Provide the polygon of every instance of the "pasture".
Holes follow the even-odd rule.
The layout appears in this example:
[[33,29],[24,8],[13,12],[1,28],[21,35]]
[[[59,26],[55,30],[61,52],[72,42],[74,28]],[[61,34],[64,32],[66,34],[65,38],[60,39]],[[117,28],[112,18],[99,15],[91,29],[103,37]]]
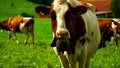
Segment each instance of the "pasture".
[[[0,17],[6,17],[7,15],[7,17],[19,15],[26,14],[32,16],[37,17],[36,13],[34,11],[34,7],[38,5],[39,4],[31,3],[33,2],[29,2],[26,0],[0,0]],[[14,6],[13,7],[10,5],[14,4]]]
[[[2,32],[0,32],[0,68],[61,68],[59,60],[55,54],[53,50],[50,46],[52,39],[51,21],[51,19],[47,18],[37,18],[37,14],[34,12],[34,8],[37,4],[32,3],[25,0],[0,0],[0,21],[2,21],[11,16],[15,16],[20,14],[22,13],[26,13],[34,16],[35,23],[34,27],[35,25],[34,31],[35,29],[35,44],[33,45],[31,41],[31,37],[29,38],[28,43],[29,44],[24,44],[23,42],[25,38],[25,35],[23,34],[17,34],[18,39],[20,42],[20,44],[16,44],[13,37],[9,43],[7,38],[8,36],[6,31]],[[120,45],[119,45],[117,50],[116,50],[114,45],[111,46],[109,42],[106,42],[107,47],[103,48],[98,50],[92,58],[90,62],[90,68],[119,68],[120,66],[120,62],[119,64],[120,58]],[[15,5],[16,8],[11,8],[10,5],[12,1],[16,4]]]
[[[9,43],[7,40],[7,32],[0,32],[0,67],[3,68],[60,68],[60,64],[59,60],[55,54],[53,50],[50,46],[50,44],[52,40],[52,35],[51,24],[51,20],[48,18],[41,19],[39,18],[34,18],[35,20],[35,42],[34,46],[31,42],[31,36],[29,40],[28,39],[28,44],[23,44],[24,38],[25,40],[25,35],[23,34],[17,34],[18,38],[20,42],[20,44],[16,44],[13,37],[12,39],[11,39]],[[119,64],[120,58],[120,48],[116,50],[114,45],[110,46],[109,42],[106,42],[107,46],[108,47],[103,48],[98,50],[94,56],[92,58],[90,64],[90,68],[119,68],[120,66],[120,62]]]

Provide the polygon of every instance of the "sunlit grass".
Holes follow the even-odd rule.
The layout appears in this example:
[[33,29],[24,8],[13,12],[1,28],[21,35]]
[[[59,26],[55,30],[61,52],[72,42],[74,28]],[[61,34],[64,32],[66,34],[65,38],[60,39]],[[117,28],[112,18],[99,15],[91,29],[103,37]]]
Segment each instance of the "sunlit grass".
[[[47,18],[34,18],[35,20],[35,29],[34,27],[35,33],[35,42],[34,46],[31,42],[31,36],[29,40],[28,39],[28,44],[24,44],[23,42],[26,36],[23,34],[17,34],[17,36],[19,40],[20,43],[18,44],[17,45],[13,37],[10,42],[6,41],[9,39],[7,39],[8,33],[6,32],[0,32],[0,68],[61,68],[61,66],[59,60],[55,54],[53,50],[50,45],[52,41],[52,36],[51,23],[51,19]],[[106,41],[107,47],[103,48],[98,50],[92,58],[90,62],[90,68],[119,68],[120,66],[120,62],[119,64],[120,58],[120,45],[117,51],[114,45],[111,46],[108,41],[107,43]],[[38,5],[33,3],[32,3],[25,0],[0,0],[0,21],[2,21],[8,18],[8,17],[15,16],[19,15],[24,12],[25,13],[32,15],[35,17],[37,17],[37,15],[34,11],[34,7]],[[16,8],[11,8],[11,2],[14,2]],[[102,17],[101,19],[103,19]]]
[[7,40],[7,32],[3,32],[1,33],[0,31],[0,41],[1,39],[0,44],[0,67],[5,68],[20,68],[25,67],[30,68],[28,67],[43,68],[47,68],[48,66],[52,66],[54,65],[59,66],[55,64],[59,64],[57,60],[55,59],[58,59],[50,46],[51,41],[52,39],[52,35],[50,19],[41,19],[35,18],[35,44],[32,44],[31,41],[31,36],[29,40],[28,39],[28,44],[24,44],[23,42],[25,38],[25,35],[23,34],[17,34],[17,36],[20,42],[19,44],[16,43],[14,38],[11,39],[9,43]]
[[[34,18],[35,20],[35,42],[34,46],[31,42],[31,36],[29,40],[28,39],[28,44],[24,44],[23,42],[25,38],[25,35],[23,34],[17,34],[18,38],[20,42],[20,44],[16,44],[16,43],[13,37],[10,41],[11,42],[7,42],[7,32],[0,32],[0,67],[3,68],[51,68],[61,68],[59,60],[55,54],[53,50],[50,46],[52,39],[51,21],[51,19],[47,18],[46,19],[42,18],[43,19],[38,18]],[[90,68],[116,68],[120,67],[120,62],[119,64],[120,58],[119,59],[120,53],[120,48],[116,49],[114,45],[111,46],[109,42],[106,42],[107,46],[108,47],[103,48],[98,50],[92,58],[90,62]]]

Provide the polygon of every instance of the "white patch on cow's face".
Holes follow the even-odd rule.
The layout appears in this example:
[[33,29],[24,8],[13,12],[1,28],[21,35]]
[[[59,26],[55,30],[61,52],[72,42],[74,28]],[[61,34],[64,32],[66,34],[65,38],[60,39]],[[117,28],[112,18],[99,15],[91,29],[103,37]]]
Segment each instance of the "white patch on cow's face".
[[116,29],[117,26],[113,23],[115,22],[112,22],[112,29]]
[[56,13],[57,19],[56,17],[57,21],[57,26],[58,24],[57,29],[66,28],[65,24],[65,20],[64,15],[65,17],[65,12],[67,11],[68,7],[68,5],[66,1],[64,0],[56,0],[52,3],[54,4],[54,8],[53,8]]
[[[55,11],[56,15],[57,26],[56,35],[57,37],[61,38],[65,37],[63,38],[68,38],[66,39],[70,38],[70,36],[69,32],[66,27],[65,20],[65,13],[67,12],[68,8],[68,4],[66,0],[55,0],[53,3],[54,7],[53,10]],[[65,36],[63,36],[63,35],[64,35]]]

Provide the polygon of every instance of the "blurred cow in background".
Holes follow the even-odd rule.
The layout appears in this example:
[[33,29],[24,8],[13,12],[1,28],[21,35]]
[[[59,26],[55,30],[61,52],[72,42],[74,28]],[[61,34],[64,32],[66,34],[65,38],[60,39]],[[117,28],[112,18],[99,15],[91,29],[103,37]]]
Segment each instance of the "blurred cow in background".
[[101,43],[99,47],[99,48],[104,47],[105,47],[105,41],[111,41],[111,44],[113,44],[115,40],[116,45],[115,43],[117,49],[118,47],[118,40],[120,32],[120,22],[119,24],[120,21],[118,19],[114,19],[110,18],[111,19],[99,20],[99,25],[102,38],[101,39]]
[[[36,7],[35,10],[39,15],[49,15],[50,12],[50,14],[52,23],[53,37],[53,41],[51,45],[53,48],[55,52],[59,58],[62,66],[62,68],[76,68],[76,67],[77,61],[79,65],[77,66],[80,68],[87,68],[89,67],[89,63],[90,59],[94,54],[98,48],[98,46],[100,42],[100,32],[97,18],[94,12],[94,11],[90,10],[93,8],[91,6],[91,8],[86,4],[77,0],[54,0],[51,6],[50,7],[40,6]],[[48,11],[45,11],[46,10]]]
[[2,30],[6,30],[9,34],[8,39],[9,37],[9,41],[11,39],[12,35],[13,35],[17,43],[19,43],[18,39],[17,38],[15,33],[24,33],[27,37],[25,41],[23,42],[26,44],[28,39],[31,33],[32,39],[32,43],[34,43],[34,22],[33,18],[29,17],[15,16],[13,17],[11,17],[4,21],[0,23],[0,29]]

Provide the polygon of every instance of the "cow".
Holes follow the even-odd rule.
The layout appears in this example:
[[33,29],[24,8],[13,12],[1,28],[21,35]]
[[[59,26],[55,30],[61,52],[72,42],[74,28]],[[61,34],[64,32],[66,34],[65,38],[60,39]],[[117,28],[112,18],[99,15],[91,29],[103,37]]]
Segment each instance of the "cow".
[[19,42],[17,38],[16,33],[24,33],[26,35],[26,39],[25,39],[24,43],[27,44],[27,41],[30,36],[31,33],[32,38],[32,42],[34,45],[34,19],[30,17],[14,16],[12,17],[10,17],[4,21],[3,20],[0,24],[0,29],[2,30],[6,30],[8,32],[8,36],[9,42],[11,38],[13,35],[15,39],[17,44],[19,43]]
[[[54,0],[50,7],[40,6],[35,7],[35,10],[37,14],[42,15],[49,15],[50,13],[52,25],[53,37],[53,39],[51,44],[51,48],[52,46],[54,50],[57,55],[58,56],[61,63],[62,68],[75,68],[77,63],[79,63],[78,67],[81,68],[88,68],[89,66],[89,62],[91,57],[94,55],[98,48],[98,46],[100,42],[100,31],[98,23],[98,20],[94,12],[86,5],[82,4],[83,3],[77,0]],[[46,10],[48,11],[43,11]]]
[[113,20],[112,18],[112,26],[111,26],[113,33],[113,37],[111,37],[111,44],[115,43],[114,42],[115,40],[116,45],[116,49],[118,49],[118,41],[120,37],[119,34],[120,36],[120,20],[114,18]]
[[116,19],[108,18],[110,19],[101,20],[100,18],[99,23],[99,24],[101,35],[101,43],[99,47],[99,48],[107,46],[105,45],[105,41],[110,41],[111,42],[111,46],[115,40],[116,46],[116,50],[118,47],[118,36],[120,33],[120,27],[119,29],[120,24],[118,22],[120,21]]

